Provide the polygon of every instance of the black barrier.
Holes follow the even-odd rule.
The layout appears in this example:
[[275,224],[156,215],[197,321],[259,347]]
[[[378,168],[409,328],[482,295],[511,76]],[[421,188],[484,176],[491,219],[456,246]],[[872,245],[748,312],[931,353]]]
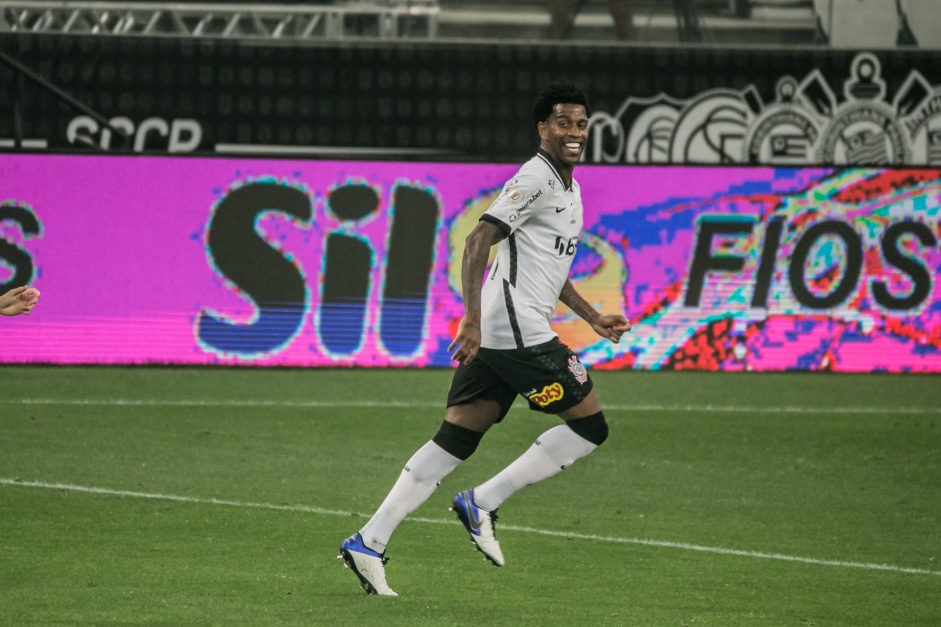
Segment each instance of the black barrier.
[[[132,151],[304,155],[462,161],[517,161],[530,154],[536,140],[528,109],[537,86],[559,77],[575,80],[589,91],[595,109],[586,161],[608,163],[761,163],[775,165],[838,164],[864,165],[941,164],[941,51],[893,50],[874,52],[822,49],[648,47],[500,43],[483,45],[428,42],[287,45],[216,40],[104,37],[17,33],[0,35],[0,44],[11,56],[99,112],[129,134]],[[23,126],[27,147],[55,149],[118,149],[113,134],[90,117],[68,111],[46,94],[26,89]],[[0,139],[13,137],[11,115],[0,116]],[[12,89],[0,90],[4,111],[12,110]],[[11,85],[12,71],[1,68],[2,84]]]

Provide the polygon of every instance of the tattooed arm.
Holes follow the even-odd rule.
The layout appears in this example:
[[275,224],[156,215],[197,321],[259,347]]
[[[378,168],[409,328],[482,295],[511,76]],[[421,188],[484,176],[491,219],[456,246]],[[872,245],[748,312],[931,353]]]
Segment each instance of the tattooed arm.
[[567,279],[559,295],[559,300],[587,322],[598,335],[617,343],[625,332],[630,331],[631,325],[622,314],[601,314],[576,291],[570,280]]
[[465,310],[456,336],[448,348],[452,359],[466,364],[473,360],[480,345],[481,337],[480,321],[481,317],[481,289],[491,247],[505,237],[501,229],[490,222],[480,221],[465,241],[465,246],[462,262],[462,285]]

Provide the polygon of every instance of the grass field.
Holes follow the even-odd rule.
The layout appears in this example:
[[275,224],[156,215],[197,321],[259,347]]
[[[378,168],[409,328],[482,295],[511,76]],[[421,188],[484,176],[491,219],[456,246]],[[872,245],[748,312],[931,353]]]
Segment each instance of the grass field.
[[2,367],[0,380],[0,623],[6,625],[813,625],[880,626],[941,625],[941,378],[921,376],[864,376],[815,374],[593,373],[613,434],[599,450],[550,481],[525,489],[503,505],[498,532],[508,565],[494,569],[475,553],[447,506],[454,492],[484,480],[524,450],[555,420],[517,407],[397,532],[390,545],[387,574],[399,598],[367,597],[336,556],[339,542],[360,527],[382,499],[410,455],[436,432],[451,372],[427,371]]

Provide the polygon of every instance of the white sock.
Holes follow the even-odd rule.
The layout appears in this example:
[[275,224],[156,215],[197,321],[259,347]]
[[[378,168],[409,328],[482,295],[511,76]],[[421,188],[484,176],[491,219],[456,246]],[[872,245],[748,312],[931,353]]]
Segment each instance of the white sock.
[[461,460],[445,451],[433,441],[429,441],[410,458],[398,479],[383,502],[373,516],[360,531],[366,546],[381,553],[385,550],[388,541],[398,524],[428,499],[436,488],[439,482],[460,464]]
[[542,434],[527,451],[494,477],[474,489],[474,501],[480,507],[489,511],[495,510],[510,496],[522,488],[556,475],[569,465],[593,451],[598,446],[576,434],[569,426],[559,425]]

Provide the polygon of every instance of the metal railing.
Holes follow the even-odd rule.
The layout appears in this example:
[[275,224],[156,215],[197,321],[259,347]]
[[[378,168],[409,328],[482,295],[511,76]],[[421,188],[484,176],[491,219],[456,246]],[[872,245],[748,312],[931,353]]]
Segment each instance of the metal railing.
[[439,9],[437,0],[357,0],[330,4],[282,5],[268,3],[132,2],[94,2],[0,1],[0,32],[84,33],[103,35],[128,35],[274,39],[278,40],[435,38]]

